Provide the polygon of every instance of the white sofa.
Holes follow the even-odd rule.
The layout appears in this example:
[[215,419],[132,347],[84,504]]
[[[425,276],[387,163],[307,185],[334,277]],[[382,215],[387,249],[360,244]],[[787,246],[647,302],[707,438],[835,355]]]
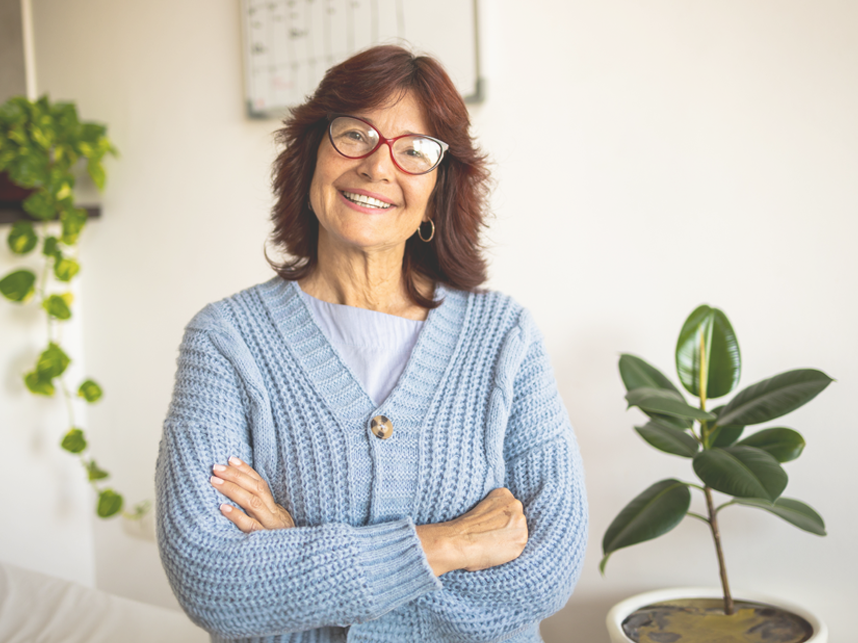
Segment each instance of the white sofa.
[[0,643],[208,643],[209,635],[196,626],[181,612],[142,603],[96,590],[68,581],[0,562]]

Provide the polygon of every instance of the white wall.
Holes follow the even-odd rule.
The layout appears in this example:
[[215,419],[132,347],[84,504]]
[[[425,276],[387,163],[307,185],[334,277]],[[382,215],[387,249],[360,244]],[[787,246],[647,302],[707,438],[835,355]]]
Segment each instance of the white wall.
[[[70,426],[65,404],[59,391],[53,398],[35,397],[25,387],[22,375],[33,369],[40,353],[48,344],[47,326],[44,312],[34,301],[21,305],[1,300],[0,305],[0,439],[3,445],[4,461],[0,478],[0,501],[4,515],[0,529],[0,560],[91,586],[95,584],[95,561],[90,517],[94,509],[94,500],[78,459],[62,450],[59,445]],[[63,327],[63,348],[74,361],[67,373],[70,382],[80,382],[83,374],[83,347],[79,320],[72,320]],[[12,257],[5,243],[8,226],[1,226],[3,245],[0,251],[0,277],[23,267],[41,270],[41,257]],[[86,427],[85,410],[77,405],[76,419],[80,426]]]
[[[737,2],[530,2],[526,12],[510,0],[481,3],[489,100],[472,110],[477,134],[496,162],[495,218],[490,231],[493,284],[531,307],[545,333],[561,390],[578,433],[587,468],[592,520],[591,543],[582,580],[569,606],[544,626],[546,640],[603,641],[602,621],[610,603],[636,590],[674,584],[715,584],[715,559],[702,524],[684,524],[666,538],[614,555],[604,580],[597,573],[601,535],[618,510],[649,483],[670,475],[692,477],[687,462],[652,452],[632,431],[637,412],[626,412],[615,364],[620,351],[639,353],[669,372],[674,339],[685,316],[701,301],[724,308],[737,330],[746,362],[744,385],[791,367],[819,367],[838,380],[816,402],[785,421],[805,433],[809,445],[802,459],[790,465],[789,494],[812,503],[827,520],[830,535],[823,540],[792,528],[773,517],[738,508],[722,515],[726,554],[733,584],[783,595],[816,610],[829,622],[835,640],[846,635],[858,559],[853,546],[858,527],[849,494],[851,454],[858,446],[848,405],[855,392],[858,262],[849,247],[857,235],[858,45],[852,36],[858,6],[831,0]],[[87,365],[105,383],[106,399],[89,413],[94,443],[131,501],[153,496],[153,466],[182,326],[202,305],[269,276],[260,249],[267,233],[268,168],[274,152],[270,136],[276,122],[247,122],[242,113],[238,2],[176,1],[34,0],[39,84],[56,98],[75,98],[86,118],[106,121],[123,158],[111,163],[103,220],[89,228],[84,245]],[[97,581],[101,588],[160,604],[173,604],[152,544],[127,538],[116,521],[95,525]]]
[[[0,482],[0,500],[5,516],[0,534],[0,560],[92,586],[95,581],[93,535],[90,518],[95,503],[78,459],[60,449],[59,444],[70,427],[70,419],[61,394],[57,393],[53,398],[35,397],[25,387],[22,374],[33,369],[40,353],[49,342],[45,313],[34,299],[24,304],[0,303],[0,435],[5,455]],[[3,64],[0,102],[14,95],[35,95],[32,53],[29,48],[32,34],[26,5],[19,0],[4,0],[0,6],[2,17],[0,56]],[[70,386],[83,379],[85,372],[83,353],[81,315],[75,314],[74,318],[59,328],[62,347],[73,360],[65,374]],[[25,267],[41,275],[44,259],[38,250],[25,257],[12,256],[5,241],[10,226],[0,226],[0,277]],[[86,427],[86,408],[74,402],[76,426]],[[48,291],[60,293],[67,290],[59,284]],[[73,288],[73,294],[79,298],[79,289]],[[55,225],[51,224],[51,234],[56,234]]]

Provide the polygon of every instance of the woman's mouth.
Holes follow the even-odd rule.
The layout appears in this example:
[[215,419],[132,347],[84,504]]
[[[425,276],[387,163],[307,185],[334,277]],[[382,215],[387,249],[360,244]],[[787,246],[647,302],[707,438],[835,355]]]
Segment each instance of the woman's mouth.
[[393,204],[385,202],[375,198],[359,194],[343,191],[340,193],[348,200],[362,207],[378,209],[388,209],[394,206]]

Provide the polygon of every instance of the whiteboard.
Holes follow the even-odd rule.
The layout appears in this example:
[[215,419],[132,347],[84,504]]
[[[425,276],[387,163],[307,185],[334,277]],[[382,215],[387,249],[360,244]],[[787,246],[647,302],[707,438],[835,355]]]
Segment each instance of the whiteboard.
[[290,108],[303,103],[319,84],[326,70],[356,52],[375,44],[399,44],[417,53],[428,53],[442,63],[466,102],[480,102],[483,97],[483,85],[480,74],[477,11],[477,0],[242,0],[243,48],[245,71],[245,93],[249,116],[259,118],[282,116]]

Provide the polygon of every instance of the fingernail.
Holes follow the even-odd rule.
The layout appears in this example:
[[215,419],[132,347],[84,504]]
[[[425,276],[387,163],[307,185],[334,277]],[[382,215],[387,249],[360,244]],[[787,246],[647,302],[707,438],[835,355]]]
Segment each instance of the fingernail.
[[210,479],[213,484],[218,485],[222,485],[224,481],[216,476],[212,476]]
[[235,457],[230,457],[229,460],[230,464],[234,465],[235,466],[239,466],[243,464],[243,462],[239,459]]
[[220,507],[221,511],[225,513],[230,513],[233,509],[231,505],[226,504],[222,504]]
[[213,470],[217,472],[222,472],[226,470],[226,467],[223,465],[217,464],[213,466]]

